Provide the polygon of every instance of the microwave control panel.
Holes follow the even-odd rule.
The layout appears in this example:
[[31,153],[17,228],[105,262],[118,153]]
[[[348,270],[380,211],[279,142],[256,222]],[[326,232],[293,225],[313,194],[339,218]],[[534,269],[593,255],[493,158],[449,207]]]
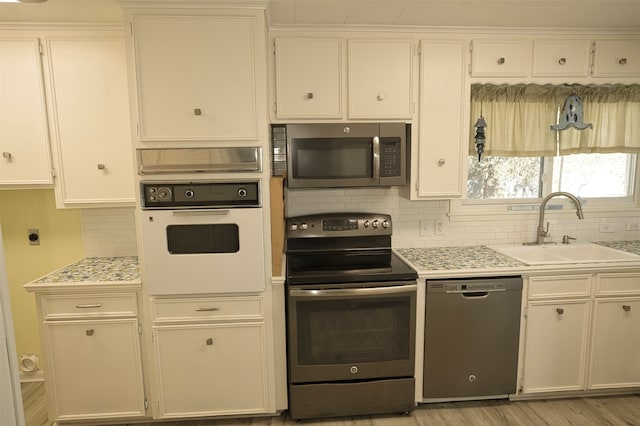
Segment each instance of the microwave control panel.
[[141,205],[143,209],[168,209],[191,208],[214,208],[237,207],[260,207],[260,198],[259,181],[234,181],[230,182],[141,182]]

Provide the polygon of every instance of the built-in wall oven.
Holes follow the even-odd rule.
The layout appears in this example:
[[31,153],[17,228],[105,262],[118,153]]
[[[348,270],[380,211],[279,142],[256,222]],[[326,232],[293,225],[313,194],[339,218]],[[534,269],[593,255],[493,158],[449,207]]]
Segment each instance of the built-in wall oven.
[[289,383],[289,411],[292,418],[297,419],[351,415],[408,412],[415,408],[415,353],[417,274],[391,251],[391,216],[378,214],[336,213],[291,218],[287,219],[287,316]]
[[140,182],[141,206],[139,222],[142,244],[141,248],[145,277],[145,287],[150,295],[230,293],[262,291],[265,287],[263,226],[263,215],[260,196],[260,180],[239,180],[217,181],[144,181]]

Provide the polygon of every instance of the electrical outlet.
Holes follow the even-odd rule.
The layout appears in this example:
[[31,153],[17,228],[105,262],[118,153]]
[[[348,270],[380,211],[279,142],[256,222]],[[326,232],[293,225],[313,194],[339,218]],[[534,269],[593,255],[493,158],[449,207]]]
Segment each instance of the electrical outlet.
[[434,234],[437,235],[444,235],[444,224],[441,218],[438,218],[434,220]]
[[427,236],[432,235],[433,230],[432,221],[430,220],[422,219],[424,220],[420,220],[420,235],[423,236]]
[[628,231],[640,231],[640,223],[628,223],[626,229]]
[[604,222],[600,224],[599,231],[601,233],[612,233],[614,232],[614,228],[613,224]]
[[39,229],[28,229],[27,232],[28,237],[29,245],[40,245],[40,240]]

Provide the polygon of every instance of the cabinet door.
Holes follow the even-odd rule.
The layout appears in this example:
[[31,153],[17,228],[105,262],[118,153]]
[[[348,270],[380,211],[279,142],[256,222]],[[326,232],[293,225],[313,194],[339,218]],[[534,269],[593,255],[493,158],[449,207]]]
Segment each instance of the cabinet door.
[[591,48],[591,44],[590,40],[535,40],[533,48],[533,69],[532,73],[533,77],[547,77],[562,76],[587,77],[589,70],[589,63]]
[[526,77],[529,71],[531,50],[529,41],[519,40],[487,40],[481,41],[473,40],[471,76],[476,77]]
[[37,38],[3,38],[0,41],[0,150],[2,156],[0,160],[0,187],[19,185],[52,184],[52,173],[47,124],[42,70],[40,56],[40,44]]
[[137,318],[126,319],[85,321],[53,321],[44,323],[44,337],[47,353],[47,375],[48,397],[54,418],[49,420],[60,421],[137,417],[145,415],[144,400],[144,391]]
[[60,207],[79,207],[90,204],[134,205],[133,163],[130,130],[124,38],[97,38],[87,39],[53,38],[47,40],[47,48],[54,119],[54,139],[59,178],[56,184],[56,199]]
[[525,393],[577,390],[584,390],[584,376],[586,357],[588,329],[588,323],[590,304],[587,300],[581,301],[566,301],[530,302],[527,308],[526,321],[525,349],[523,364],[523,389]]
[[595,44],[593,77],[636,77],[640,76],[640,39],[636,40],[596,40]]
[[279,38],[275,40],[276,48],[275,57],[276,79],[276,114],[278,118],[342,118],[342,41],[338,39],[321,39]]
[[462,167],[467,158],[466,151],[468,140],[468,128],[462,124],[468,122],[468,94],[464,80],[464,69],[466,46],[465,41],[422,41],[421,48],[420,84],[421,86],[418,159],[418,196],[441,198],[459,197],[463,188]]
[[594,389],[599,388],[632,387],[640,386],[640,297],[629,298],[595,299],[594,312],[591,365],[589,380],[589,387]]
[[[257,71],[257,51],[264,42],[263,26],[255,16],[136,16],[133,21],[139,122],[139,140],[257,140]],[[258,51],[264,52],[264,47]]]
[[410,119],[412,115],[412,40],[375,40],[360,39],[348,41],[348,89],[349,119],[365,118],[398,119]]
[[159,401],[159,415],[164,418],[236,414],[265,413],[267,409],[266,374],[266,361],[263,323],[239,323],[237,324],[208,324],[177,326],[159,326],[154,328],[154,335],[157,369],[157,397]]

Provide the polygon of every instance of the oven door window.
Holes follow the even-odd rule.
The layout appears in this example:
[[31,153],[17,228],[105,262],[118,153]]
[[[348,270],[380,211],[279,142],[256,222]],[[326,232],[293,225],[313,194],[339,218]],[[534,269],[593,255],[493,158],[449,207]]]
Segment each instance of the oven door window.
[[297,320],[297,352],[299,365],[323,365],[353,363],[380,362],[410,359],[411,345],[410,329],[411,319],[411,297],[387,297],[382,298],[342,299],[296,302]]
[[310,138],[308,139],[294,139],[293,144],[293,156],[292,167],[293,177],[297,179],[316,179],[373,178],[373,145],[372,138]]
[[167,243],[167,249],[169,253],[174,255],[187,254],[228,253],[236,253],[240,250],[239,243],[239,229],[237,224],[196,224],[192,225],[170,225],[166,227]]

